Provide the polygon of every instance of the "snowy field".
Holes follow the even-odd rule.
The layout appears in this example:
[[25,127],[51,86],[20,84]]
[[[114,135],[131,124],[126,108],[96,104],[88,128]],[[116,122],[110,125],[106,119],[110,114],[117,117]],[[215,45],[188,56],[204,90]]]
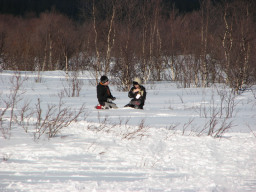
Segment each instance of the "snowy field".
[[[47,133],[39,137],[35,132],[35,124],[36,118],[29,119],[30,125],[26,126],[13,123],[11,130],[8,129],[11,107],[3,117],[0,136],[0,192],[95,192],[200,192],[256,192],[256,87],[235,96],[231,94],[229,89],[223,85],[216,85],[209,88],[177,88],[177,83],[165,82],[154,82],[143,85],[147,88],[147,99],[143,111],[122,107],[130,101],[126,92],[119,92],[114,84],[109,84],[112,94],[117,98],[115,102],[120,109],[100,110],[93,108],[97,103],[95,82],[89,73],[83,73],[78,77],[83,84],[79,97],[62,97],[63,107],[69,106],[72,111],[77,111],[85,103],[85,111],[78,117],[77,121],[62,129],[53,138],[48,138]],[[23,105],[28,102],[31,111],[36,110],[38,101],[43,114],[47,111],[49,105],[58,105],[60,96],[67,92],[70,84],[65,78],[65,73],[61,71],[44,72],[40,83],[35,82],[37,73],[21,73],[22,78],[26,78],[20,89],[17,104],[14,109],[14,114],[19,114]],[[0,74],[0,114],[4,109],[4,101],[11,100],[13,85],[10,80],[15,76],[13,72],[3,70]]]

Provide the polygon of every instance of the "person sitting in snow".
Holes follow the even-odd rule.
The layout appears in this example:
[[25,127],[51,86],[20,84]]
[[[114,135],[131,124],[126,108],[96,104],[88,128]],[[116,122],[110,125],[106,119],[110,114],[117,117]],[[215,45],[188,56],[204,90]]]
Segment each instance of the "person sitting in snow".
[[137,109],[143,109],[144,104],[146,99],[146,91],[145,87],[141,85],[141,79],[136,77],[133,81],[133,86],[128,93],[128,97],[133,99],[129,102],[130,103],[124,106],[127,107],[131,107]]
[[97,86],[97,96],[99,104],[99,105],[96,106],[97,109],[102,109],[117,108],[116,104],[111,102],[117,98],[113,97],[110,91],[108,84],[109,84],[109,80],[107,76],[103,75],[100,79],[100,83]]

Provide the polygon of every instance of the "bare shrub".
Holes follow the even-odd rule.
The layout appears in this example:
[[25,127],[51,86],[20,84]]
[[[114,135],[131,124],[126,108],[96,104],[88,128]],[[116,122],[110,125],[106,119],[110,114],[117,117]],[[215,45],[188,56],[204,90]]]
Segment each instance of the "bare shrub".
[[68,74],[68,77],[67,77],[65,82],[63,83],[64,91],[65,95],[69,97],[79,97],[80,93],[81,90],[83,85],[83,81],[79,79],[78,74],[79,73],[75,71],[71,73],[71,74],[72,75]]
[[46,131],[48,127],[48,122],[50,122],[50,117],[53,116],[53,110],[55,106],[53,105],[48,105],[47,111],[46,112],[44,116],[43,116],[42,112],[41,103],[40,99],[38,99],[38,103],[36,105],[36,113],[37,117],[36,118],[36,123],[34,136],[34,140],[39,139]]
[[10,132],[8,126],[5,126],[4,122],[6,121],[6,116],[5,118],[7,110],[10,108],[11,104],[11,102],[10,101],[6,101],[2,99],[2,98],[1,96],[1,100],[0,102],[1,106],[0,113],[0,129],[3,137],[6,139],[10,137]]
[[231,121],[228,122],[227,118],[224,118],[222,122],[220,123],[219,128],[218,127],[214,133],[213,131],[213,135],[210,136],[213,136],[215,138],[220,137],[227,131],[233,127],[233,122]]
[[218,88],[217,91],[220,98],[221,103],[220,104],[220,117],[225,116],[223,117],[230,118],[234,116],[234,114],[236,105],[237,107],[238,102],[235,100],[237,96],[234,92],[234,91],[228,89],[228,90],[224,88],[224,89],[219,90]]
[[249,124],[247,124],[248,129],[249,129],[254,136],[255,138],[256,136],[255,130],[254,132]]
[[40,99],[38,99],[38,103],[36,105],[37,120],[36,123],[34,137],[35,140],[40,138],[42,135],[47,134],[49,139],[50,138],[55,137],[60,131],[62,129],[69,126],[72,122],[76,122],[79,116],[83,113],[84,113],[85,107],[83,104],[78,110],[78,111],[75,110],[70,107],[66,107],[63,102],[61,97],[60,96],[58,105],[48,105],[48,107],[45,113],[43,114],[41,103]]
[[145,121],[146,120],[142,119],[137,126],[132,126],[128,125],[130,118],[124,119],[119,118],[119,122],[112,122],[110,121],[108,116],[106,116],[102,117],[99,112],[98,115],[98,123],[91,123],[88,125],[88,129],[92,131],[99,132],[111,133],[121,137],[121,139],[125,139],[129,140],[139,138],[140,140],[144,137],[148,136],[147,132],[149,128],[149,127],[145,125]]
[[177,130],[177,127],[181,124],[179,123],[175,124],[172,124],[165,128],[167,129],[169,134],[166,135],[166,139],[167,139],[171,136],[176,134]]
[[140,137],[138,138],[142,139],[142,137],[149,136],[145,133],[147,133],[148,128],[145,124],[145,120],[143,119],[142,119],[138,126],[134,127],[128,127],[131,129],[128,129],[126,133],[123,134],[122,139],[126,139],[129,140],[134,139]]
[[211,116],[209,121],[205,124],[205,128],[206,127],[208,131],[208,135],[213,135],[214,131],[215,133],[216,126],[218,123],[218,121],[216,117],[217,117],[218,113],[218,112],[215,113],[211,115],[213,116]]
[[[8,94],[2,97],[1,98],[1,106],[3,103],[3,108],[1,109],[0,118],[0,126],[2,134],[4,138],[10,138],[11,134],[10,132],[14,123],[16,122],[16,118],[15,111],[18,104],[19,103],[23,100],[23,96],[25,92],[22,88],[23,83],[29,78],[25,77],[23,78],[19,72],[17,72],[10,78],[9,82],[10,86]],[[8,121],[8,124],[4,124],[5,121]]]
[[17,112],[16,118],[17,124],[21,126],[22,126],[22,127],[27,134],[28,130],[28,129],[31,123],[30,122],[33,117],[33,116],[35,113],[35,111],[30,108],[30,104],[29,102],[25,102],[18,113]]
[[250,89],[255,99],[256,99],[256,89],[254,89],[251,87]]
[[105,130],[107,127],[108,129],[108,125],[110,124],[109,118],[108,120],[108,116],[106,116],[102,118],[102,116],[101,116],[99,111],[97,115],[98,123],[99,124],[89,124],[88,127],[89,130],[94,130],[98,132]]
[[22,90],[21,89],[21,88],[24,82],[25,81],[29,78],[26,78],[28,77],[22,78],[20,73],[15,73],[10,80],[11,87],[10,90],[10,95],[8,97],[10,100],[11,105],[10,107],[11,111],[10,112],[10,116],[9,129],[13,128],[12,127],[13,120],[14,116],[14,110],[16,106],[23,98],[22,95],[26,92]]
[[215,114],[206,122],[203,129],[196,135],[200,136],[205,131],[207,131],[207,135],[210,136],[214,137],[215,138],[224,136],[222,135],[234,126],[232,121],[228,121],[228,118],[218,118],[217,115],[219,114]]
[[[230,118],[234,117],[235,113],[236,111],[237,113],[236,106],[237,106],[239,102],[236,101],[237,94],[236,96],[232,90],[228,90],[224,88],[220,89],[217,89],[217,93],[219,97],[219,99],[216,99],[214,92],[212,92],[211,98],[209,102],[208,102],[203,98],[200,105],[199,110],[199,116],[202,117],[206,118],[210,117],[215,116],[219,118]],[[219,104],[215,102],[218,100],[220,101]]]
[[[217,97],[219,97],[219,99],[215,96],[214,92],[212,92],[211,98],[209,102],[206,102],[204,98],[202,101],[199,110],[199,116],[206,119],[206,121],[204,127],[200,130],[199,131],[197,135],[200,136],[205,133],[210,136],[216,137],[220,137],[226,132],[234,126],[232,120],[229,119],[233,117],[234,117],[237,111],[236,107],[238,103],[236,100],[236,95],[232,90],[225,88],[221,88],[223,89],[217,89]],[[215,101],[219,100],[219,104]]]
[[189,120],[187,123],[184,123],[182,131],[182,135],[185,135],[185,133],[188,127],[190,126],[191,128],[191,125],[194,120],[194,118],[190,119]]

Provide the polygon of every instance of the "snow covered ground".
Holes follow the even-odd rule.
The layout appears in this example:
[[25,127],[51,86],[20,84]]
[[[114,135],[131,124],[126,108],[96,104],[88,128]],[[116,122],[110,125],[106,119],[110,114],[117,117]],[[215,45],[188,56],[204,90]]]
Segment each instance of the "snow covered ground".
[[[34,140],[34,127],[30,126],[26,133],[23,127],[14,123],[9,134],[4,134],[1,127],[0,144],[0,192],[44,192],[48,191],[55,192],[101,192],[105,191],[114,192],[122,191],[129,192],[148,192],[177,191],[196,192],[200,191],[213,192],[233,192],[256,191],[256,90],[252,89],[244,92],[240,95],[233,97],[228,88],[223,85],[219,85],[208,88],[194,88],[178,89],[175,83],[165,82],[156,82],[145,85],[147,92],[147,98],[144,110],[136,110],[122,107],[130,101],[126,92],[120,92],[110,83],[112,94],[117,98],[116,103],[120,109],[102,110],[93,109],[97,103],[95,83],[88,73],[82,73],[79,78],[84,83],[79,97],[63,97],[64,106],[70,106],[75,111],[84,103],[86,107],[86,113],[78,117],[78,121],[61,130],[55,137],[49,139],[46,135]],[[40,98],[42,111],[46,111],[48,105],[58,104],[60,93],[69,88],[63,71],[43,72],[41,83],[35,83],[36,73],[21,73],[22,77],[29,78],[23,83],[20,93],[24,92],[18,106],[23,106],[25,102],[30,102],[31,111],[36,107],[36,103]],[[9,71],[3,71],[0,75],[0,90],[1,98],[6,100],[12,85],[10,81],[14,74]],[[7,126],[8,118],[6,114],[3,126]],[[212,136],[208,136],[209,128],[213,128]],[[3,112],[4,104],[1,100],[0,107]],[[222,128],[226,128],[223,133],[218,133]],[[18,114],[18,109],[14,112]]]

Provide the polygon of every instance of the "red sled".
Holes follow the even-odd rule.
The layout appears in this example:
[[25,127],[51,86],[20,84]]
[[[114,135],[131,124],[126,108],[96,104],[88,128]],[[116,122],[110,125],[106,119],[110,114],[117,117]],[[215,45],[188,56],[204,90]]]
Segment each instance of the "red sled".
[[104,106],[103,106],[99,104],[98,105],[94,107],[97,109],[104,109]]

